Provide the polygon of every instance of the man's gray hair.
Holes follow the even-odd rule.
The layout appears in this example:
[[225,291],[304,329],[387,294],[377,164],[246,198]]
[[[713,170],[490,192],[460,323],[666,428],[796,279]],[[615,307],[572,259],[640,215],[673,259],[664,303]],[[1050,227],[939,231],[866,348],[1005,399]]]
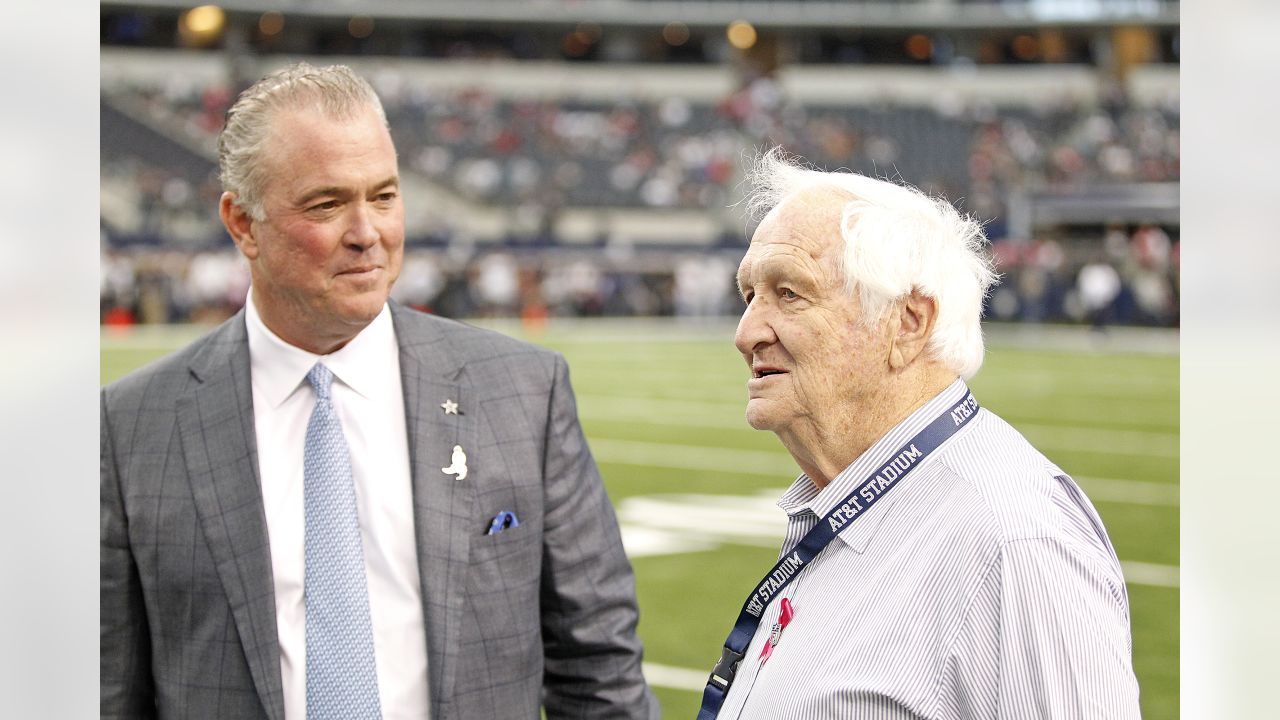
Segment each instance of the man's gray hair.
[[373,109],[386,125],[386,116],[382,104],[372,87],[349,67],[337,65],[318,68],[300,61],[270,73],[242,92],[227,114],[225,124],[218,141],[220,177],[223,190],[237,195],[236,203],[257,221],[265,218],[262,200],[265,181],[262,155],[269,141],[274,117],[281,110],[314,110],[330,117],[342,119],[353,118],[366,109]]
[[937,301],[937,318],[925,352],[968,380],[981,366],[984,350],[980,319],[984,297],[997,279],[981,225],[944,200],[931,198],[914,188],[849,172],[825,172],[807,168],[780,148],[773,148],[758,159],[748,175],[752,189],[747,202],[748,212],[758,218],[798,192],[813,189],[832,189],[849,196],[842,209],[840,233],[844,243],[841,264],[848,293],[859,292],[864,323],[877,325],[894,302],[917,290]]

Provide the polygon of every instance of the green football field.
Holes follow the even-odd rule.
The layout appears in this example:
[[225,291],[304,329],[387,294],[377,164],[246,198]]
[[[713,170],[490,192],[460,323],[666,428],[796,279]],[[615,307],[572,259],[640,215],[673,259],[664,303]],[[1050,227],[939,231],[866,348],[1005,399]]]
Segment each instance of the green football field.
[[[568,359],[583,425],[621,520],[625,540],[636,571],[641,612],[640,633],[646,648],[646,675],[662,703],[665,718],[694,718],[707,674],[747,592],[775,560],[785,517],[772,503],[797,472],[774,435],[753,431],[743,421],[746,369],[731,343],[732,325],[605,321],[557,324],[531,335],[515,325],[499,325],[501,330],[561,351]],[[1123,350],[1125,343],[1094,344],[1081,332],[1073,342],[1049,342],[1018,332],[992,339],[983,369],[969,384],[982,405],[1002,415],[1082,485],[1100,511],[1129,579],[1135,666],[1141,689],[1144,719],[1178,718],[1179,599],[1178,578],[1179,387],[1177,354]],[[106,383],[193,338],[198,330],[179,328],[102,335],[101,376]]]

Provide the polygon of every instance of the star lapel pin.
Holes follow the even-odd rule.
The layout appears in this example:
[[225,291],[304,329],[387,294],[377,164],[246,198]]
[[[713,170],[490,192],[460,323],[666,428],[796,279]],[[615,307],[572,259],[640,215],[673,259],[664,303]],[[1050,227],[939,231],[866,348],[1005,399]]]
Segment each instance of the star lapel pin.
[[455,445],[452,452],[451,465],[447,467],[442,468],[442,472],[446,474],[456,474],[456,480],[464,480],[467,475],[467,457],[460,445]]
[[459,407],[457,403],[451,399],[446,399],[440,406],[446,415],[459,415]]

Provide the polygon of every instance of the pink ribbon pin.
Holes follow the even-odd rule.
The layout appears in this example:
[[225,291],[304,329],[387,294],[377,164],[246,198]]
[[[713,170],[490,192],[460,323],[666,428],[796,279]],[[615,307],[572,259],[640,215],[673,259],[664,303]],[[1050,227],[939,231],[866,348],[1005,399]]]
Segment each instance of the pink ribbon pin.
[[790,622],[794,616],[794,610],[788,598],[784,597],[781,602],[781,608],[778,621],[772,627],[769,638],[762,649],[760,657],[761,664],[766,663],[773,651],[773,649],[780,639],[781,633]]

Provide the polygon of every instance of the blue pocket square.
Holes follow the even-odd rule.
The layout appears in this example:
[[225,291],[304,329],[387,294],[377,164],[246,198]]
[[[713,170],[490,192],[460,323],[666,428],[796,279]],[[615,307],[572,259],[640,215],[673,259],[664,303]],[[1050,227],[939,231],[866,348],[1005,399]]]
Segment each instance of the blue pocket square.
[[519,522],[514,512],[508,511],[504,511],[497,514],[494,518],[486,534],[491,535],[499,533],[509,528],[514,528],[519,526]]

